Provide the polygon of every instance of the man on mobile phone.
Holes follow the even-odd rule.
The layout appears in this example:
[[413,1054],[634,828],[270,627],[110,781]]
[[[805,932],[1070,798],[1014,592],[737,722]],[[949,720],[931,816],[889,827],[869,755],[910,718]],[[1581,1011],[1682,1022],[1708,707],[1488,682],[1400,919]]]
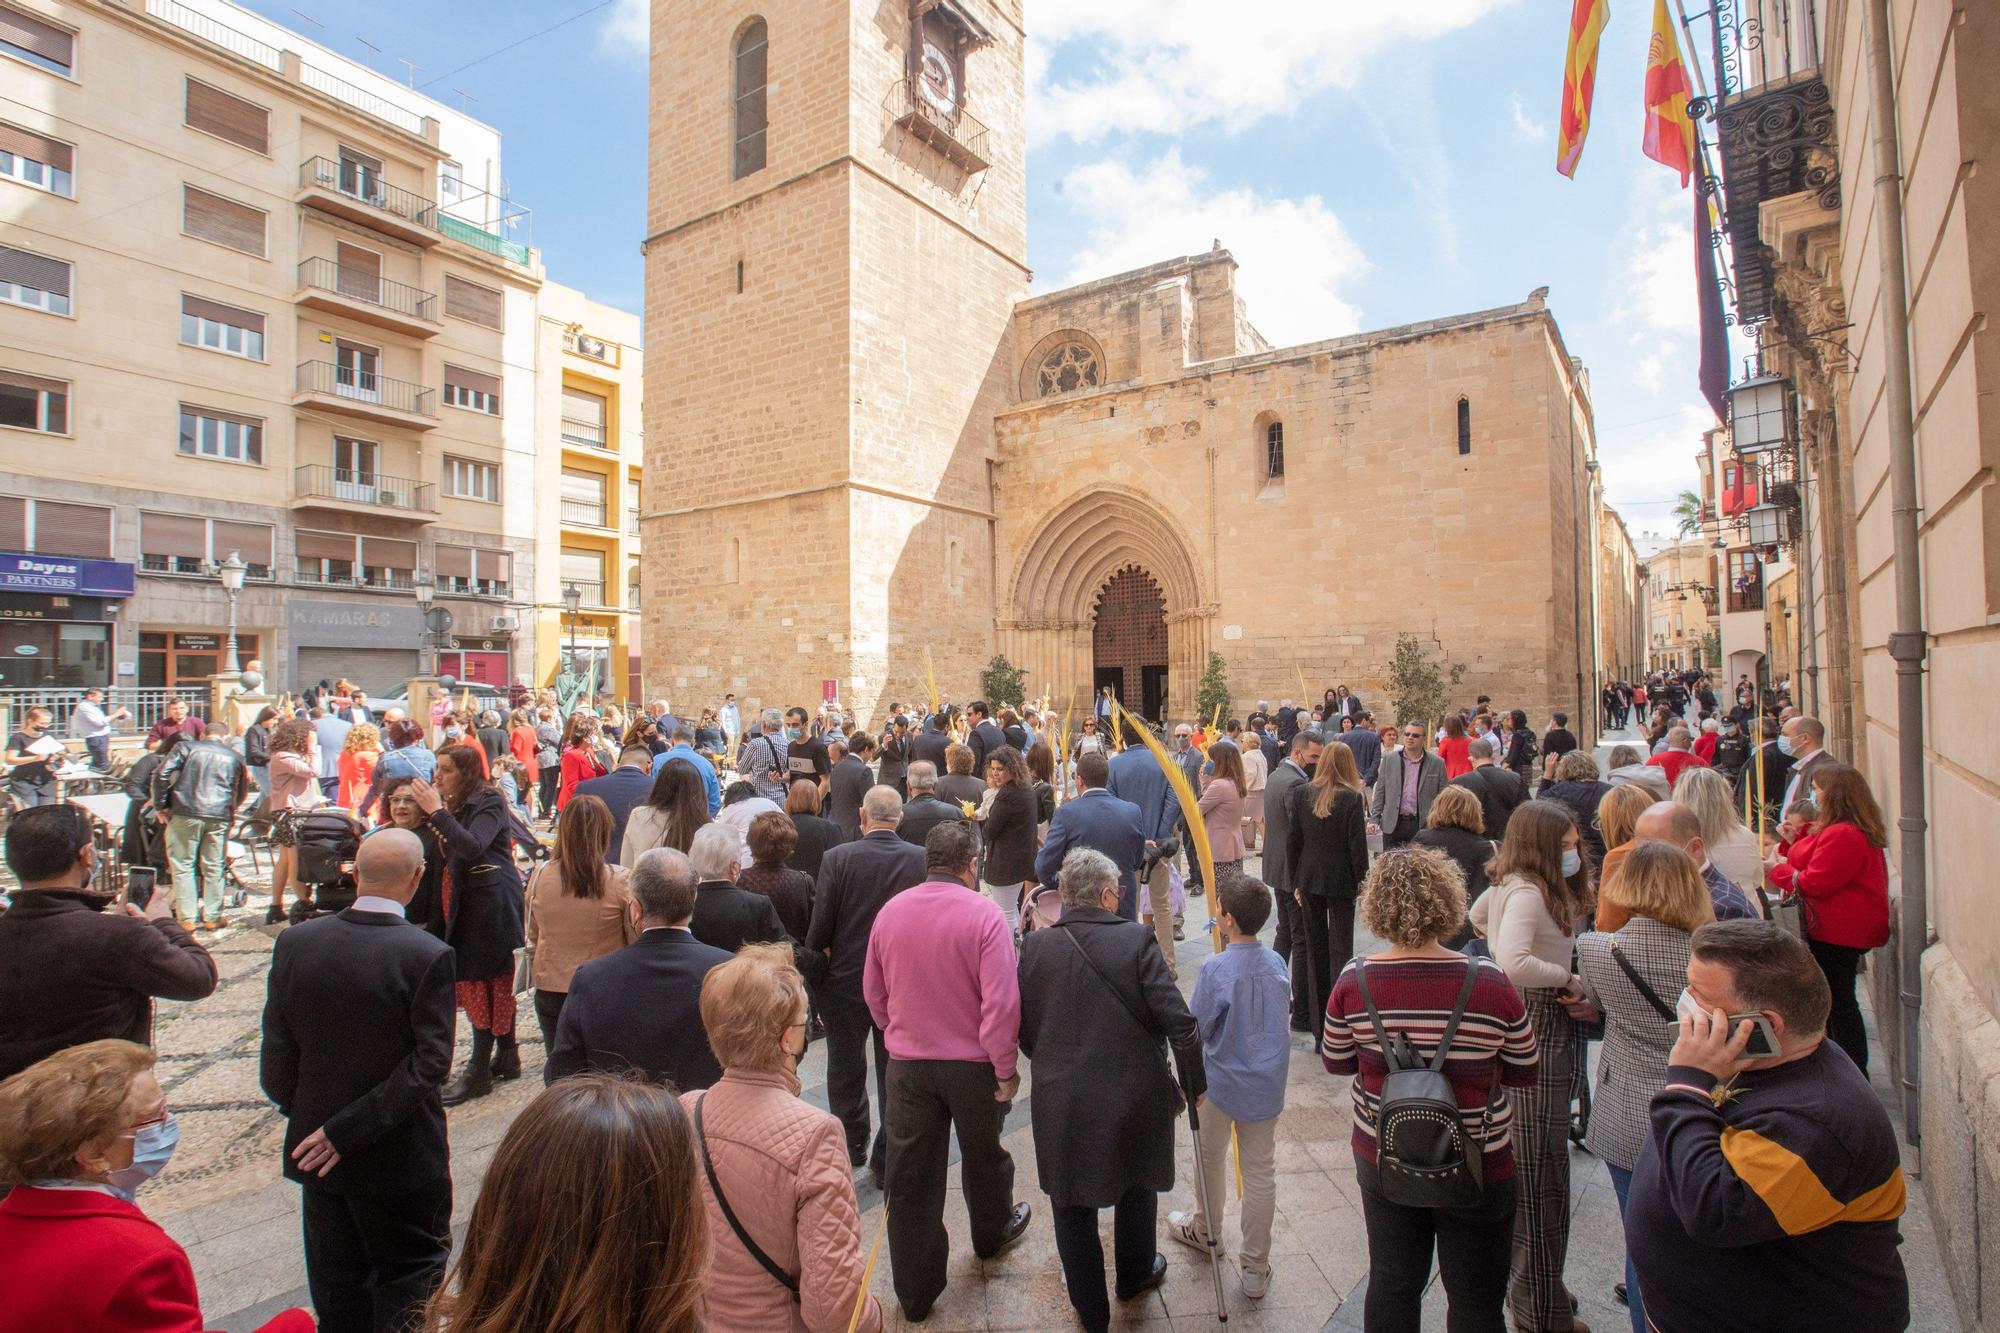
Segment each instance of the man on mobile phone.
[[96,853],[89,814],[73,804],[56,804],[17,812],[7,829],[5,863],[20,883],[0,921],[0,1080],[62,1049],[110,1037],[149,1045],[152,997],[193,1001],[213,993],[219,973],[210,953],[170,916],[170,892],[156,884],[143,907],[124,901],[124,885],[95,887]]

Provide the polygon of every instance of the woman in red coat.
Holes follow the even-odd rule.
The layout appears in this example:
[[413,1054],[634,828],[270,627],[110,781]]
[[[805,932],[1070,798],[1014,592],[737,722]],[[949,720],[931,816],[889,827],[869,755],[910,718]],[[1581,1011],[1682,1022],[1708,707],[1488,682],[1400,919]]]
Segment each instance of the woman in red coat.
[[[0,1183],[14,1186],[0,1210],[0,1333],[199,1333],[204,1328],[190,1262],[182,1248],[132,1202],[133,1191],[165,1167],[179,1134],[153,1070],[153,1052],[134,1043],[109,1038],[64,1050],[0,1083]],[[315,1323],[305,1311],[291,1310],[262,1326],[259,1333],[311,1333]]]
[[1808,834],[1771,859],[1771,880],[1778,888],[1803,900],[1808,945],[1826,977],[1833,996],[1828,1033],[1865,1073],[1868,1059],[1867,1037],[1856,993],[1857,971],[1863,955],[1889,941],[1885,823],[1877,804],[1859,771],[1841,763],[1815,769],[1810,778],[1817,814]]
[[570,716],[561,751],[560,767],[561,775],[556,805],[558,812],[566,807],[578,784],[604,775],[607,770],[596,749],[596,742],[600,724],[597,716],[580,710]]

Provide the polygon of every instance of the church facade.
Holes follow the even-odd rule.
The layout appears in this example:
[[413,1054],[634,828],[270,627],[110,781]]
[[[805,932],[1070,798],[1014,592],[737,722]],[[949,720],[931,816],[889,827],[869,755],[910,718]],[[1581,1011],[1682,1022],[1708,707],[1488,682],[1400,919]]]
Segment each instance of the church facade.
[[961,699],[995,652],[1027,671],[1029,696],[1081,702],[1104,683],[1151,716],[1187,717],[1209,652],[1222,653],[1239,707],[1344,683],[1379,701],[1398,635],[1413,634],[1440,663],[1465,666],[1463,689],[1537,711],[1564,707],[1587,726],[1599,680],[1597,547],[1602,500],[1587,385],[1539,291],[1518,305],[1286,348],[1270,347],[1237,294],[1235,260],[1222,248],[1034,297],[1026,257],[1023,31],[1019,0],[768,0],[759,6],[656,3],[647,264],[647,426],[642,575],[649,693],[790,705],[835,695],[867,719],[889,700],[922,701],[932,676]]

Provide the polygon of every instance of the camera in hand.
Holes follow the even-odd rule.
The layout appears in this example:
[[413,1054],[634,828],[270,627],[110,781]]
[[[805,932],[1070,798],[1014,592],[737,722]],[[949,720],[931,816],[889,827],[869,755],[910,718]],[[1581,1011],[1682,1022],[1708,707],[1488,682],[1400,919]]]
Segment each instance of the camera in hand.
[[143,909],[150,903],[157,884],[157,871],[150,866],[133,866],[127,868],[127,882],[125,888],[125,900],[133,905]]

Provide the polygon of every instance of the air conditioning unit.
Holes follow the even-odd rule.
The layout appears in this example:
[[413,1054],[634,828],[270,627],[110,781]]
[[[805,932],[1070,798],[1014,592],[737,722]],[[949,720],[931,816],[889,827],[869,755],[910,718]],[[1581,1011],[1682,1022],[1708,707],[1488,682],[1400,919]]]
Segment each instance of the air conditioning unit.
[[491,617],[489,623],[489,632],[497,634],[511,633],[518,629],[519,621],[517,616],[510,614],[502,614]]

